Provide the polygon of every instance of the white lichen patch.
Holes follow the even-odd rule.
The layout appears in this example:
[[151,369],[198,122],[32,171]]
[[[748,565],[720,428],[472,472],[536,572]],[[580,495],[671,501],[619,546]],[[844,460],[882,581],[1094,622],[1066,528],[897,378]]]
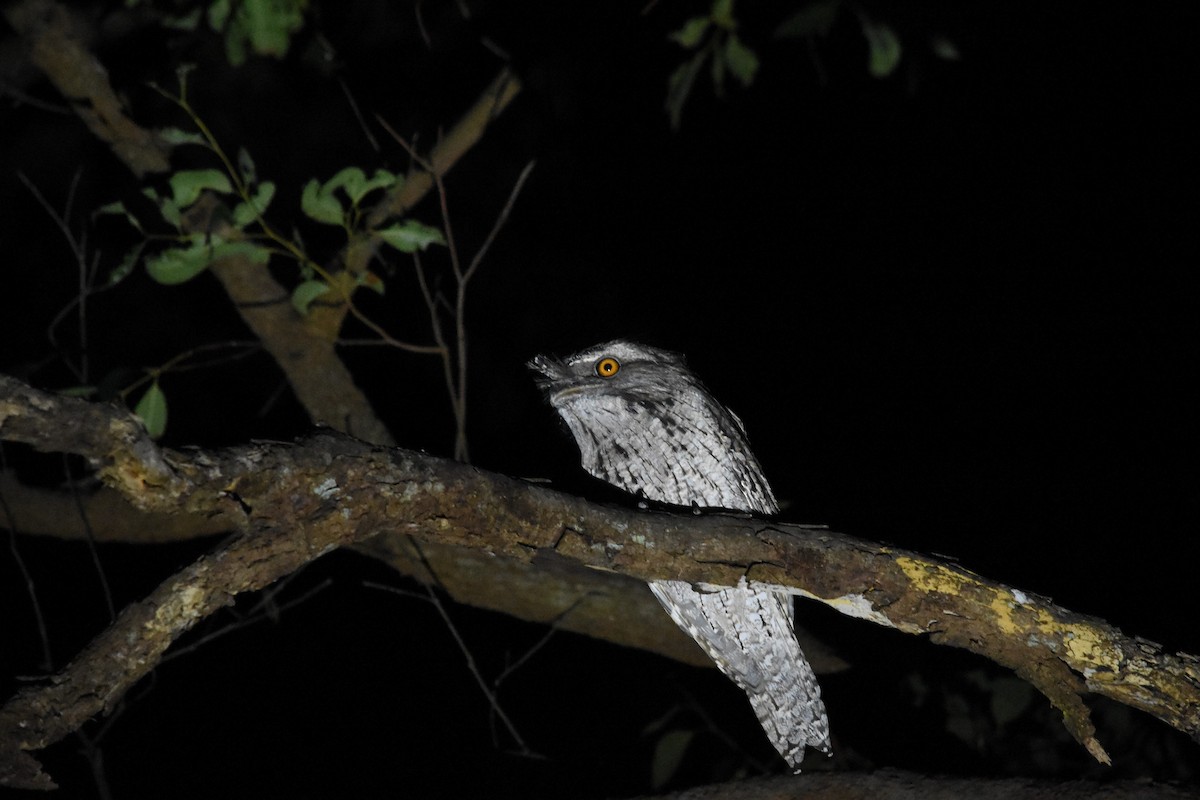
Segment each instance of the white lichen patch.
[[183,586],[169,601],[157,607],[152,619],[145,626],[160,632],[169,632],[187,628],[202,616],[206,597],[204,590],[192,585]]
[[331,500],[341,493],[336,481],[331,477],[329,477],[313,488],[313,492],[323,500]]
[[429,481],[421,483],[414,481],[409,481],[405,483],[403,493],[399,496],[402,501],[411,501],[424,495],[435,495],[444,493],[445,487],[440,481]]

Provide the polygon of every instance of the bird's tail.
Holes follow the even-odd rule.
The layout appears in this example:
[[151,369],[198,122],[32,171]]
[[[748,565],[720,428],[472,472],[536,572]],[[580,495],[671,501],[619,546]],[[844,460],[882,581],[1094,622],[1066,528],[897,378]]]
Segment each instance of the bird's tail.
[[737,587],[704,592],[683,581],[654,581],[649,586],[674,621],[696,641],[723,672],[746,692],[768,738],[793,770],[798,770],[808,746],[830,753],[828,721],[818,682],[794,635],[791,595],[759,586],[749,585],[743,579]]

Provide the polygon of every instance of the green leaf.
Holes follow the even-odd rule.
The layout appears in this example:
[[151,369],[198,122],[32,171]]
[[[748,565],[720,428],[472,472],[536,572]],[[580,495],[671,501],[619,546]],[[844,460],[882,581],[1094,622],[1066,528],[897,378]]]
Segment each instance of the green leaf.
[[792,38],[826,36],[831,30],[842,0],[818,0],[805,6],[778,26],[773,33],[776,38]]
[[179,230],[182,223],[182,213],[180,208],[174,201],[169,198],[162,198],[158,205],[160,213],[164,220]]
[[141,256],[147,242],[143,241],[137,244],[127,253],[118,266],[113,269],[109,274],[107,278],[106,285],[110,287],[115,285],[123,280],[132,272]]
[[668,37],[685,48],[692,49],[699,45],[704,35],[713,21],[708,17],[695,17],[686,21],[680,29]]
[[141,420],[151,438],[158,439],[164,434],[167,423],[167,400],[156,379],[143,395],[135,407],[134,412]]
[[244,35],[235,26],[230,26],[225,35],[226,57],[231,66],[238,67],[245,63],[247,56],[246,44]]
[[376,230],[374,233],[387,244],[403,253],[413,253],[419,250],[424,250],[431,244],[445,244],[444,236],[438,228],[426,225],[415,220],[405,220],[394,223],[386,228]]
[[696,78],[701,70],[709,53],[709,48],[705,48],[695,54],[691,59],[678,67],[669,78],[666,105],[672,130],[679,130],[683,108],[694,85]]
[[384,169],[377,169],[372,177],[353,187],[346,185],[346,191],[353,203],[357,206],[364,196],[377,189],[389,189],[400,181],[400,177]]
[[357,276],[356,285],[367,288],[381,295],[385,295],[385,283],[378,275],[370,271],[367,271]]
[[237,158],[238,170],[245,185],[252,186],[257,183],[257,176],[255,164],[248,151],[243,147],[239,147]]
[[233,209],[232,218],[234,226],[240,229],[246,226],[264,214],[274,196],[276,187],[274,183],[268,181],[258,185],[250,202],[241,202]]
[[730,34],[725,45],[725,61],[730,71],[744,87],[748,87],[752,82],[759,66],[759,61],[755,53],[749,48],[745,46],[735,34]]
[[325,194],[331,194],[340,187],[353,200],[356,193],[367,180],[362,169],[353,166],[341,169],[321,187],[321,191]]
[[863,19],[863,31],[869,45],[869,58],[868,69],[871,75],[878,78],[886,77],[894,71],[901,58],[902,50],[900,40],[888,25],[868,21]]
[[165,28],[170,29],[186,31],[194,31],[199,23],[201,16],[201,9],[197,8],[183,15],[165,15],[160,17],[160,22]]
[[316,179],[312,179],[305,186],[302,194],[301,203],[303,213],[318,222],[335,225],[343,225],[345,212],[340,201],[331,194],[324,191]]
[[261,265],[265,264],[270,260],[271,252],[268,248],[250,241],[222,241],[212,245],[210,263],[224,258],[237,257],[246,259],[253,263]]
[[155,204],[164,220],[178,229],[181,222],[181,215],[180,210],[176,204],[169,198],[162,198],[153,187],[144,187],[140,192]]
[[203,191],[210,190],[226,194],[233,192],[228,176],[223,172],[212,168],[196,170],[183,170],[172,174],[169,180],[174,203],[180,208],[186,208],[196,201]]
[[711,74],[714,90],[714,94],[719,98],[724,97],[724,86],[725,76],[727,69],[725,52],[724,48],[715,46],[710,50],[712,51]]
[[186,282],[205,270],[213,260],[214,246],[198,238],[187,245],[168,249],[146,259],[146,269],[152,279],[164,285],[175,285]]
[[292,34],[300,29],[304,22],[303,13],[308,0],[242,0],[236,11],[235,23],[257,54],[281,58],[287,54]]
[[293,307],[302,315],[307,315],[310,306],[314,300],[330,290],[330,286],[322,280],[309,280],[301,283],[292,291],[291,300]]
[[93,216],[112,214],[118,214],[123,215],[130,224],[138,231],[144,233],[143,229],[139,222],[120,200],[102,206],[95,211]]
[[734,30],[737,25],[736,20],[733,15],[733,0],[714,0],[710,14],[711,18],[715,24],[726,30]]
[[167,144],[175,146],[182,145],[194,145],[207,146],[208,142],[200,133],[183,130],[171,127],[158,130],[157,134],[160,140]]
[[231,0],[216,0],[209,6],[207,14],[208,23],[213,31],[219,32],[224,28],[232,9]]
[[651,785],[653,789],[657,790],[664,786],[677,772],[688,747],[695,736],[695,732],[687,730],[673,730],[667,732],[657,741],[652,761]]

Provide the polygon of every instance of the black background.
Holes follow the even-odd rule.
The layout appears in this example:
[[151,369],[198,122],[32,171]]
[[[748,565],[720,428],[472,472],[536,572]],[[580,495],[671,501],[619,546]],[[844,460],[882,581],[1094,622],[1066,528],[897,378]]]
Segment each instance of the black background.
[[[790,520],[826,523],[845,533],[953,557],[969,568],[1182,651],[1200,651],[1193,610],[1197,515],[1195,21],[1182,3],[1103,9],[1090,4],[915,4],[878,11],[904,36],[905,56],[893,77],[870,78],[862,34],[849,11],[816,47],[769,37],[777,16],[739,6],[745,37],[763,59],[756,85],[715,98],[705,76],[673,133],[663,110],[667,74],[685,57],[665,36],[703,5],[489,3],[464,22],[453,6],[421,9],[433,46],[423,43],[410,5],[322,4],[287,60],[227,67],[217,38],[136,26],[101,38],[95,49],[143,125],[185,124],[144,82],[172,83],[173,63],[192,60],[191,101],[231,150],[243,144],[280,190],[274,211],[288,228],[302,183],[351,164],[405,168],[404,151],[381,134],[382,153],[368,145],[336,81],[303,58],[317,30],[338,50],[337,70],[370,120],[377,113],[424,145],[463,111],[502,65],[483,39],[507,51],[526,88],[448,180],[448,202],[459,247],[469,254],[481,242],[525,162],[538,164],[470,292],[470,439],[474,464],[513,475],[547,478],[568,492],[598,494],[523,365],[536,352],[565,353],[618,335],[682,351],[713,392],[740,415]],[[379,564],[337,553],[308,568],[277,596],[280,603],[327,586],[273,621],[240,629],[158,669],[100,740],[114,796],[326,796],[336,791],[600,796],[648,791],[656,720],[693,701],[757,760],[779,770],[742,697],[716,673],[560,633],[501,686],[500,701],[540,760],[512,756],[445,625],[425,600],[367,586],[371,581],[414,590]],[[1117,763],[1110,771],[1091,766],[1040,698],[1010,727],[973,740],[950,722],[958,699],[985,710],[1003,673],[984,662],[801,603],[800,617],[853,665],[823,681],[841,767],[890,766],[937,772],[1196,778],[1196,745],[1142,716],[1097,702],[1101,736]],[[138,186],[76,120],[7,97],[0,112],[0,370],[52,389],[74,384],[45,339],[50,319],[77,293],[77,270],[61,234],[15,175],[18,169],[60,210],[76,174],[73,229],[100,203],[136,197]],[[155,366],[197,343],[249,337],[211,276],[164,288],[139,273],[88,303],[91,380],[117,369]],[[171,446],[295,438],[311,428],[262,354],[217,368],[167,376]],[[344,348],[346,361],[401,445],[447,454],[453,428],[437,362],[380,348]],[[44,605],[58,667],[107,622],[91,558],[82,544],[17,538]],[[538,642],[546,629],[452,604],[449,610],[489,680]],[[213,542],[156,548],[110,545],[99,548],[119,605],[137,598]],[[40,650],[28,597],[9,551],[0,556],[3,676],[36,674]],[[409,262],[395,259],[385,298],[362,297],[363,306],[397,335],[429,341]],[[712,734],[698,735],[674,786],[733,776],[742,760]],[[72,740],[44,754],[70,797],[96,794]],[[103,219],[86,233],[104,273],[133,241],[118,219]],[[962,60],[938,60],[925,42],[932,31],[954,40]],[[32,474],[59,464],[6,448]],[[338,246],[308,225],[304,240],[314,248]],[[51,88],[33,81],[25,92],[59,103]],[[437,204],[426,200],[414,216],[436,224]],[[693,709],[666,725],[704,727]],[[181,151],[179,166],[209,164]]]

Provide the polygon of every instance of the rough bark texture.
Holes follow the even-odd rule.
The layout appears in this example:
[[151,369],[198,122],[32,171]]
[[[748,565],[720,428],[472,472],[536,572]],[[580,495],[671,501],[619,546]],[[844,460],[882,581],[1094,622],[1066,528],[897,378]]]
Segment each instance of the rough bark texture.
[[769,778],[706,786],[659,797],[663,800],[961,800],[966,797],[975,800],[1182,800],[1196,797],[1196,793],[1169,786],[1130,781],[1099,784],[1089,781],[1057,782],[1015,778],[999,779],[959,778],[928,776],[892,770],[870,773],[809,773],[796,777]]
[[124,410],[47,394],[0,375],[0,438],[89,457],[103,480],[145,511],[215,517],[242,533],[162,585],[147,600],[124,611],[117,623],[47,685],[22,690],[0,710],[0,785],[44,787],[50,784],[28,753],[55,741],[107,706],[154,666],[171,641],[240,592],[258,589],[328,551],[388,532],[550,571],[585,568],[648,580],[667,578],[731,586],[743,575],[823,602],[845,613],[976,652],[1011,668],[1048,696],[1063,712],[1065,725],[1099,760],[1105,758],[1079,695],[1087,689],[1143,710],[1196,737],[1200,729],[1200,664],[1194,656],[1165,654],[1153,644],[1128,637],[1101,620],[1080,615],[933,558],[848,537],[822,528],[776,524],[748,517],[649,513],[607,508],[465,465],[402,450],[374,447],[335,433],[322,434],[296,445],[264,443],[218,451],[160,451]]

